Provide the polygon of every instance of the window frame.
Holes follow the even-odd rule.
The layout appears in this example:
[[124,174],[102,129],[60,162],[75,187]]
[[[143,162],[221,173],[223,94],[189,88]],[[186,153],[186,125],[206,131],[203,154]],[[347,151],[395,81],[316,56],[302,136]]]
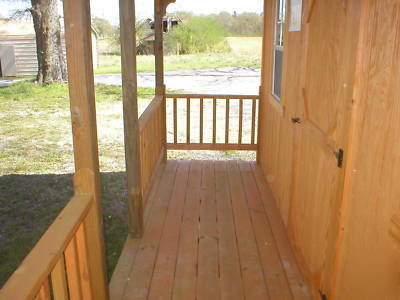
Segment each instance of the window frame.
[[[280,80],[282,84],[283,74],[283,66],[284,44],[285,23],[286,17],[286,6],[287,0],[276,0],[276,4],[274,22],[274,32],[273,49],[272,57],[273,55],[272,67],[273,65],[272,72],[272,86],[271,93],[274,98],[280,103],[282,97],[275,94],[276,74],[276,53],[277,51],[281,52],[282,57],[281,72],[281,76]],[[280,28],[280,33],[278,38],[278,25]],[[281,88],[282,91],[282,85]]]

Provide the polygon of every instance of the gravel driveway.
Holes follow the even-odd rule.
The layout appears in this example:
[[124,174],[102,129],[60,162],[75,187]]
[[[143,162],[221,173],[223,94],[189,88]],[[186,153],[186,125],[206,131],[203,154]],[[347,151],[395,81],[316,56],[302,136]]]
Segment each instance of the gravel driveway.
[[[204,70],[179,71],[165,72],[165,83],[168,90],[180,90],[188,93],[223,94],[258,94],[260,83],[260,69],[254,69],[246,67],[229,67],[227,68],[220,68]],[[111,74],[109,75],[95,75],[95,83],[114,85],[121,85],[121,74]],[[138,73],[138,85],[142,87],[155,87],[155,73]]]

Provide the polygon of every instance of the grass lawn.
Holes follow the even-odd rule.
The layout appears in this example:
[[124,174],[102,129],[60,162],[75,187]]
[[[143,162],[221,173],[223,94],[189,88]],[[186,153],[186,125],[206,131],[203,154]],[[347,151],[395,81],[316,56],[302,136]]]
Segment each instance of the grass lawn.
[[[229,53],[207,53],[184,55],[174,55],[166,56],[164,60],[165,67],[165,71],[190,70],[208,69],[224,67],[244,66],[254,68],[260,68],[261,62],[261,50],[262,38],[256,37],[229,37],[228,41],[233,51]],[[111,56],[99,55],[99,68],[95,70],[95,74],[106,74],[121,73],[120,56]],[[138,72],[154,72],[154,56],[137,56],[137,68]]]
[[[65,205],[72,195],[73,156],[68,93],[67,85],[52,84],[45,86],[39,86],[30,82],[22,82],[9,87],[0,88],[0,238],[0,287],[19,264]],[[125,224],[125,187],[122,110],[120,87],[100,85],[96,87],[99,142],[103,190],[103,206],[106,246],[109,275],[114,268],[127,235]],[[149,101],[149,96],[141,96],[140,110],[144,109]],[[153,89],[139,89],[140,94],[145,95],[153,93]]]

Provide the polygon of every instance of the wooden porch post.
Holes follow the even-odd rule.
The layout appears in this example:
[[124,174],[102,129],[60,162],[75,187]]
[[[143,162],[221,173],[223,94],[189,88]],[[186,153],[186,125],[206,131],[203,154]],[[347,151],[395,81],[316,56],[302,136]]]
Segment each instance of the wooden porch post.
[[140,137],[138,113],[137,92],[136,48],[135,15],[135,4],[134,0],[120,0],[120,23],[122,78],[123,88],[123,106],[124,122],[125,152],[126,166],[128,193],[129,225],[129,231],[132,237],[137,238],[142,237],[143,231],[143,210],[141,180],[140,143]]
[[163,135],[162,133],[163,140],[162,142],[164,146],[164,160],[168,159],[167,158],[167,145],[166,134],[167,136],[166,127],[166,114],[165,91],[166,89],[164,81],[164,64],[163,41],[163,18],[165,14],[166,5],[164,0],[154,0],[154,17],[155,25],[154,29],[155,33],[155,42],[154,46],[155,60],[156,84],[156,97],[163,97]]
[[155,43],[154,47],[155,55],[155,60],[156,82],[156,95],[162,96],[165,94],[164,75],[163,39],[163,18],[165,13],[164,8],[163,0],[155,0],[154,4],[155,32]]
[[88,247],[89,278],[91,282],[91,286],[95,287],[92,292],[94,299],[109,299],[108,286],[106,274],[101,205],[101,191],[99,165],[96,119],[94,84],[91,37],[91,18],[89,0],[69,0],[63,1],[64,9],[65,27],[70,103],[73,135],[75,170],[75,193],[80,194],[93,194],[95,202],[85,222],[86,236]]

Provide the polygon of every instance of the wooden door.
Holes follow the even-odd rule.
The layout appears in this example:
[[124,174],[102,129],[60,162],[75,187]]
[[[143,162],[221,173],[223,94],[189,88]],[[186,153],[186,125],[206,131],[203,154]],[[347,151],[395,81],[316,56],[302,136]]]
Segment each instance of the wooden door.
[[358,27],[355,1],[329,0],[304,0],[303,17],[303,42],[301,79],[299,95],[300,106],[296,115],[292,116],[295,129],[295,151],[293,163],[292,192],[289,225],[289,232],[293,243],[303,262],[304,268],[312,283],[314,290],[329,295],[329,286],[335,257],[344,173],[344,162],[342,156],[346,157],[350,123]]

